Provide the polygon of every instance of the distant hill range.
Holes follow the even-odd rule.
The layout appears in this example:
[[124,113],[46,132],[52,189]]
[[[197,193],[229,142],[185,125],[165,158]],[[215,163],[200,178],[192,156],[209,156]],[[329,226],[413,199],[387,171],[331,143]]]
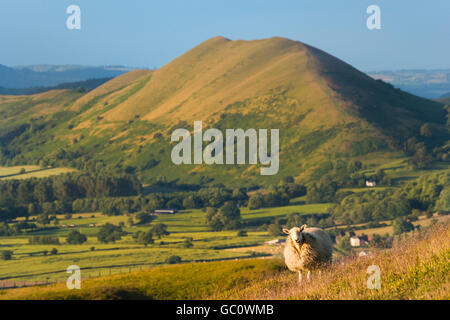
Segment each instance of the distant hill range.
[[450,92],[448,92],[442,95],[441,96],[440,98],[450,98]]
[[59,85],[51,87],[42,87],[20,88],[6,88],[0,87],[0,95],[31,95],[48,91],[55,90],[67,89],[74,90],[80,92],[86,92],[94,89],[113,78],[94,78],[89,80],[59,84]]
[[[88,92],[69,90],[54,90],[30,96],[0,96],[0,164],[36,164],[85,168],[110,167],[136,173],[145,183],[159,177],[183,183],[216,184],[242,186],[278,184],[283,176],[295,176],[302,180],[317,180],[334,168],[329,163],[339,161],[344,165],[351,159],[358,159],[364,162],[384,161],[391,156],[402,156],[406,140],[412,138],[426,143],[430,150],[449,140],[444,104],[409,94],[381,80],[375,80],[346,63],[318,49],[300,42],[278,37],[251,41],[233,41],[220,36],[203,42],[158,70],[134,70],[117,77]],[[280,172],[273,176],[260,176],[259,165],[174,165],[171,160],[171,135],[175,128],[185,128],[191,131],[194,120],[202,120],[205,128],[232,129],[280,129]],[[421,137],[421,128],[426,122],[433,134],[429,137]]]
[[375,79],[380,79],[397,87],[405,91],[425,98],[434,99],[442,97],[450,97],[450,69],[438,69],[436,70],[409,70],[387,71],[381,71],[367,72],[367,74]]
[[0,64],[0,87],[10,89],[53,87],[63,84],[85,81],[91,79],[112,78],[134,69],[122,66],[90,66],[68,65],[34,65],[28,66],[8,67]]

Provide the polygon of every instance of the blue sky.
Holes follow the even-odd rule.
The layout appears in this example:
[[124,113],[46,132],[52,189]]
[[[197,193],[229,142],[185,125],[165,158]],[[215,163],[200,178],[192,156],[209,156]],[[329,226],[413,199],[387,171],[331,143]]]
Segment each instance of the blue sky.
[[[166,0],[162,1],[138,0],[1,0],[0,11],[0,64],[11,66],[17,65],[44,64],[126,65],[140,67],[160,67],[206,39],[219,35],[232,39],[255,39],[279,36],[301,41],[326,51],[364,71],[398,69],[427,69],[450,68],[450,0],[421,1],[417,0],[276,0]],[[366,9],[371,3],[381,7],[382,30],[368,30],[366,26]],[[73,3],[81,7],[81,30],[67,30],[66,25],[66,8]]]

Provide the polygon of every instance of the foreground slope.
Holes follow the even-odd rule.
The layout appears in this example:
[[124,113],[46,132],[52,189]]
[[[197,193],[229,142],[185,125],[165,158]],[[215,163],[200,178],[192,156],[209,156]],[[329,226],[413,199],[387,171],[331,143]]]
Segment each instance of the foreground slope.
[[[170,180],[177,179],[184,182],[236,184],[238,179],[248,185],[277,183],[285,175],[300,176],[320,171],[320,164],[331,159],[347,159],[364,156],[374,152],[381,152],[384,158],[400,150],[404,142],[412,137],[420,138],[420,127],[427,122],[433,131],[433,138],[426,141],[433,148],[449,138],[445,125],[446,112],[442,103],[430,101],[408,94],[380,81],[376,81],[342,61],[322,51],[302,43],[279,37],[252,41],[232,41],[222,37],[216,37],[208,40],[187,52],[157,71],[136,70],[112,80],[63,106],[50,99],[47,103],[64,110],[64,115],[59,117],[57,123],[47,125],[53,118],[44,119],[36,126],[39,133],[28,136],[15,128],[8,129],[9,123],[24,122],[31,108],[4,97],[0,97],[0,117],[3,113],[5,127],[1,133],[3,156],[0,160],[18,164],[31,163],[42,157],[45,164],[79,166],[88,162],[103,161],[107,166],[129,167],[134,170],[147,182],[161,175]],[[258,165],[224,166],[174,166],[170,159],[171,148],[170,135],[174,129],[180,127],[192,129],[193,120],[202,120],[205,127],[228,128],[280,128],[280,173],[276,176],[260,177]],[[22,111],[13,115],[5,114],[14,106]]]
[[[372,254],[361,258],[347,257],[333,263],[331,267],[320,274],[314,275],[312,282],[299,287],[296,275],[287,270],[282,260],[274,259],[251,259],[247,260],[184,264],[157,268],[128,274],[83,281],[81,290],[68,290],[64,283],[48,287],[38,287],[0,291],[0,299],[396,299],[450,299],[450,224],[437,224],[396,243],[392,249],[379,250],[371,249]],[[368,276],[366,271],[369,265],[378,265],[381,271],[381,290],[369,290],[366,284]]]

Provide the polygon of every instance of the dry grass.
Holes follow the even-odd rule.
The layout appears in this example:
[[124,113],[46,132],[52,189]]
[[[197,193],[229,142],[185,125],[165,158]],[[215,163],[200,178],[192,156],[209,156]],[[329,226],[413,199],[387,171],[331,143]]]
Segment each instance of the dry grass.
[[[425,232],[417,233],[396,243],[393,249],[376,251],[372,255],[359,258],[355,257],[346,257],[336,262],[327,270],[319,274],[315,274],[312,281],[299,286],[297,282],[297,274],[283,272],[274,277],[260,282],[225,297],[232,299],[450,299],[450,236],[449,223],[444,225],[437,225],[432,227]],[[366,283],[369,276],[366,272],[369,265],[376,265],[380,267],[381,273],[381,290],[369,290]],[[213,298],[225,298],[220,293]]]

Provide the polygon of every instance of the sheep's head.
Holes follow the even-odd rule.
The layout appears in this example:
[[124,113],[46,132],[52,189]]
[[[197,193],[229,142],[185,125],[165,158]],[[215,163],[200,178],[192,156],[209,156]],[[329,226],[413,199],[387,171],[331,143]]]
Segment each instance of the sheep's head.
[[289,230],[287,229],[283,229],[284,234],[288,234],[293,243],[297,248],[298,249],[300,249],[301,243],[302,245],[304,235],[302,233],[305,228],[306,228],[306,224],[299,227],[294,227]]

